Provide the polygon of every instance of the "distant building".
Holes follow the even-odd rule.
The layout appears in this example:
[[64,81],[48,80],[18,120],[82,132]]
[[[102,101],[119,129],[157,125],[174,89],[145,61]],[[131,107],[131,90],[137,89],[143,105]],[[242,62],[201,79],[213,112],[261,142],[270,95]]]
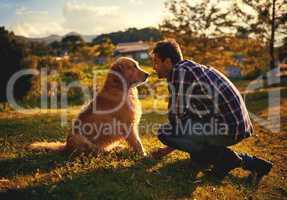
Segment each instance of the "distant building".
[[283,76],[281,75],[287,76],[287,51],[283,51],[279,53],[279,59],[276,63],[277,67],[275,69],[276,72],[274,72],[278,75]]
[[226,75],[230,78],[241,78],[241,71],[239,67],[231,66],[227,67],[226,66],[225,71]]
[[139,42],[120,43],[116,46],[116,48],[114,52],[114,56],[117,57],[123,56],[130,57],[137,60],[144,60],[148,58],[148,55],[149,45],[141,41],[137,41]]
[[279,63],[282,63],[287,64],[287,49],[285,50],[280,51],[278,56],[279,58]]
[[274,69],[273,70],[275,75],[280,76],[287,76],[287,63],[285,63],[281,62],[283,63],[278,63],[276,68]]
[[55,57],[55,60],[59,61],[64,60],[69,60],[69,56],[66,50],[65,52],[61,52],[57,54],[59,55]]

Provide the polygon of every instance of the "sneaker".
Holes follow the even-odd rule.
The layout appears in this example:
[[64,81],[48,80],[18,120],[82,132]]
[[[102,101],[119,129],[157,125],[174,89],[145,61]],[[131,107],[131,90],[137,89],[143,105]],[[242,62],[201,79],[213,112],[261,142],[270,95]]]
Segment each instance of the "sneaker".
[[191,165],[193,165],[198,168],[205,169],[209,168],[212,163],[209,158],[205,155],[201,153],[194,153],[190,154],[190,157]]
[[215,165],[212,169],[212,170],[207,172],[207,175],[213,178],[215,178],[219,181],[223,180],[228,173],[232,170],[238,167],[240,165],[236,164],[229,164],[227,165]]
[[237,154],[237,153],[227,148],[223,148],[216,162],[214,162],[214,165],[212,169],[208,174],[208,175],[213,177],[219,180],[219,181],[223,180],[226,175],[232,170],[236,168],[241,166],[242,160]]
[[254,183],[254,181],[258,183],[262,178],[262,177],[266,175],[271,171],[273,165],[274,164],[270,162],[259,158],[253,157],[253,159],[248,161],[245,165],[245,167],[244,168],[252,172],[252,178],[254,179],[253,181]]

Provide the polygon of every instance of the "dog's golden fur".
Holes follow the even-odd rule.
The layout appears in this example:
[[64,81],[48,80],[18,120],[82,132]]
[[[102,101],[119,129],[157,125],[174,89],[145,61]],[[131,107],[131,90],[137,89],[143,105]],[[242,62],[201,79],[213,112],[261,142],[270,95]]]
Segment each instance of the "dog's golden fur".
[[[66,143],[35,143],[30,145],[30,149],[45,149],[71,151],[108,151],[117,146],[120,139],[125,139],[134,150],[144,155],[145,152],[138,133],[138,126],[141,115],[141,106],[138,98],[136,85],[145,81],[148,75],[148,74],[141,70],[137,62],[130,58],[122,57],[115,61],[108,74],[102,90],[97,94],[95,99],[90,102],[82,112],[78,116],[73,125],[72,132],[68,135]],[[117,123],[121,125],[109,132],[101,125],[111,125],[110,128],[114,126]]]

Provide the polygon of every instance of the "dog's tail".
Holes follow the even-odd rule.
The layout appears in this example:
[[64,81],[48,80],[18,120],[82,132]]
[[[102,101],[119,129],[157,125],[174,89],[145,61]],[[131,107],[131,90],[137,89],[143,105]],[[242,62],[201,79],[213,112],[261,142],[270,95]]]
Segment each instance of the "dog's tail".
[[65,151],[66,143],[62,142],[35,142],[31,144],[27,147],[29,150],[36,151]]

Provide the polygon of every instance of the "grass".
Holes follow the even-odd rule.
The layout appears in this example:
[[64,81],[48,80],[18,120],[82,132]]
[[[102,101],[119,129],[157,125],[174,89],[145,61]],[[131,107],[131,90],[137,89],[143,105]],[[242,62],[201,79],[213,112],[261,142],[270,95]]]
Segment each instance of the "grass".
[[[233,170],[221,183],[215,183],[208,181],[206,176],[201,173],[195,177],[191,175],[191,170],[189,166],[189,155],[183,152],[176,151],[159,161],[144,159],[126,150],[108,153],[71,156],[55,152],[30,152],[25,150],[25,146],[34,141],[64,141],[66,136],[69,132],[69,126],[62,127],[60,123],[60,112],[54,111],[46,113],[38,113],[27,115],[9,111],[0,113],[0,199],[126,199],[261,199],[287,199],[287,171],[286,166],[287,144],[287,131],[286,127],[287,115],[287,105],[286,98],[282,98],[281,123],[283,132],[273,133],[255,123],[255,132],[254,136],[231,148],[246,152],[274,161],[275,165],[270,173],[257,187],[248,185],[246,181],[247,172],[240,169]],[[142,140],[147,151],[151,152],[157,148],[163,146],[154,135],[157,130],[141,130]],[[266,97],[258,95],[255,100],[247,97],[248,107],[250,111],[259,115],[266,113]],[[142,116],[141,124],[145,126],[155,123],[163,123],[167,121],[166,116],[151,112]],[[68,117],[69,123],[78,111],[77,107],[69,110]],[[151,104],[147,101],[143,101],[143,108],[148,109]],[[163,111],[166,104],[160,101],[159,106]]]

